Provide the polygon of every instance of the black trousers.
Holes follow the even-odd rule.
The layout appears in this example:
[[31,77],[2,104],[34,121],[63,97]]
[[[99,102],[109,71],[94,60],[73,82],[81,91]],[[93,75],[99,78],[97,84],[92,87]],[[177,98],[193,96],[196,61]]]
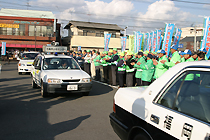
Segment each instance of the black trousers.
[[141,78],[136,78],[137,86],[142,86],[142,82]]
[[111,65],[108,65],[108,74],[109,82],[108,82],[111,86],[112,84],[112,76]]
[[148,86],[152,83],[147,81],[146,81],[142,81],[144,87],[145,86]]
[[127,72],[126,75],[126,86],[128,87],[132,87],[133,86],[133,82],[134,72]]
[[100,79],[100,67],[99,66],[95,66],[96,75],[95,80],[99,81]]
[[117,85],[116,81],[117,77],[117,66],[113,65],[111,65],[112,77],[112,85],[116,86]]
[[124,87],[124,78],[125,74],[119,73],[118,72],[119,85],[119,87]]
[[90,63],[84,63],[84,71],[88,73],[90,76],[91,74],[90,67]]
[[108,82],[108,66],[103,66],[103,70],[104,78],[104,82]]

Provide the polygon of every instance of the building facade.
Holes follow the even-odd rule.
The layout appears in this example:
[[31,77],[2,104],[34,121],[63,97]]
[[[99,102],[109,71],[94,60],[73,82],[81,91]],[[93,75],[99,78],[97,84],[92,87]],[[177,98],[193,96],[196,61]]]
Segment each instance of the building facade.
[[[68,30],[68,36],[63,38],[63,45],[68,46],[70,50],[77,50],[78,46],[81,46],[82,50],[89,49],[95,49],[99,51],[103,51],[104,49],[104,33],[111,33],[112,35],[109,44],[109,48],[116,48],[120,50],[121,48],[121,39],[120,37],[122,36],[121,31],[123,31],[124,30],[115,24],[111,24],[99,23],[91,22],[75,21],[71,21],[63,28]],[[128,47],[128,40],[127,42],[127,49]]]
[[[54,16],[52,12],[46,11],[23,10],[11,9],[4,9],[2,8],[0,12],[0,38],[1,42],[6,42],[6,46],[7,50],[11,49],[28,50],[41,50],[44,44],[45,45],[49,44],[53,41],[57,41],[60,42],[60,24],[57,24],[56,18]],[[1,45],[3,43],[0,43],[0,47]]]
[[[182,31],[181,38],[190,37],[191,37],[195,36],[195,28],[193,27],[184,27],[186,28],[181,28]],[[203,27],[196,27],[196,36],[197,36],[203,36]]]

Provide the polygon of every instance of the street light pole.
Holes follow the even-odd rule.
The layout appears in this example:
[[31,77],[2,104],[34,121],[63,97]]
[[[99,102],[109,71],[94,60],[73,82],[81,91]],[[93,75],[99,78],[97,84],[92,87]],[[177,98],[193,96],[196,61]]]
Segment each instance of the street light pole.
[[194,27],[195,34],[194,37],[194,51],[197,51],[196,38],[196,24]]
[[36,23],[35,25],[35,52],[36,50]]

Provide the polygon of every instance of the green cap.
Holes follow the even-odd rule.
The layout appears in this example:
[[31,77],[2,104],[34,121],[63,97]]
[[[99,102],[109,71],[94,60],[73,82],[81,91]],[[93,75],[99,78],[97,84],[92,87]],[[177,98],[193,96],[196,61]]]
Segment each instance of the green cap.
[[114,51],[117,51],[117,48],[113,48]]
[[90,50],[87,50],[87,52],[90,52]]
[[110,53],[113,53],[113,50],[109,50]]
[[144,51],[143,54],[149,54],[149,52],[148,51]]
[[129,52],[128,50],[127,55],[132,55],[133,54],[130,50]]
[[122,52],[118,55],[123,56],[125,55],[124,52]]

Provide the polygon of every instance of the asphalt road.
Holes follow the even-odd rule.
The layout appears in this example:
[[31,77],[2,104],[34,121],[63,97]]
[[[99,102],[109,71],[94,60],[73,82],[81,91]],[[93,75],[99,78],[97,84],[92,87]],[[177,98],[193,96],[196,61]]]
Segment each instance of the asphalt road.
[[10,64],[3,65],[0,77],[0,139],[3,140],[119,140],[118,136],[114,132],[109,121],[109,115],[112,111],[113,97],[117,89],[95,82],[93,84],[93,88],[89,96],[82,96],[82,94],[73,94],[49,97],[50,98],[42,98],[40,94],[40,89],[32,89],[30,75],[18,75],[17,70],[17,62],[13,62]]

